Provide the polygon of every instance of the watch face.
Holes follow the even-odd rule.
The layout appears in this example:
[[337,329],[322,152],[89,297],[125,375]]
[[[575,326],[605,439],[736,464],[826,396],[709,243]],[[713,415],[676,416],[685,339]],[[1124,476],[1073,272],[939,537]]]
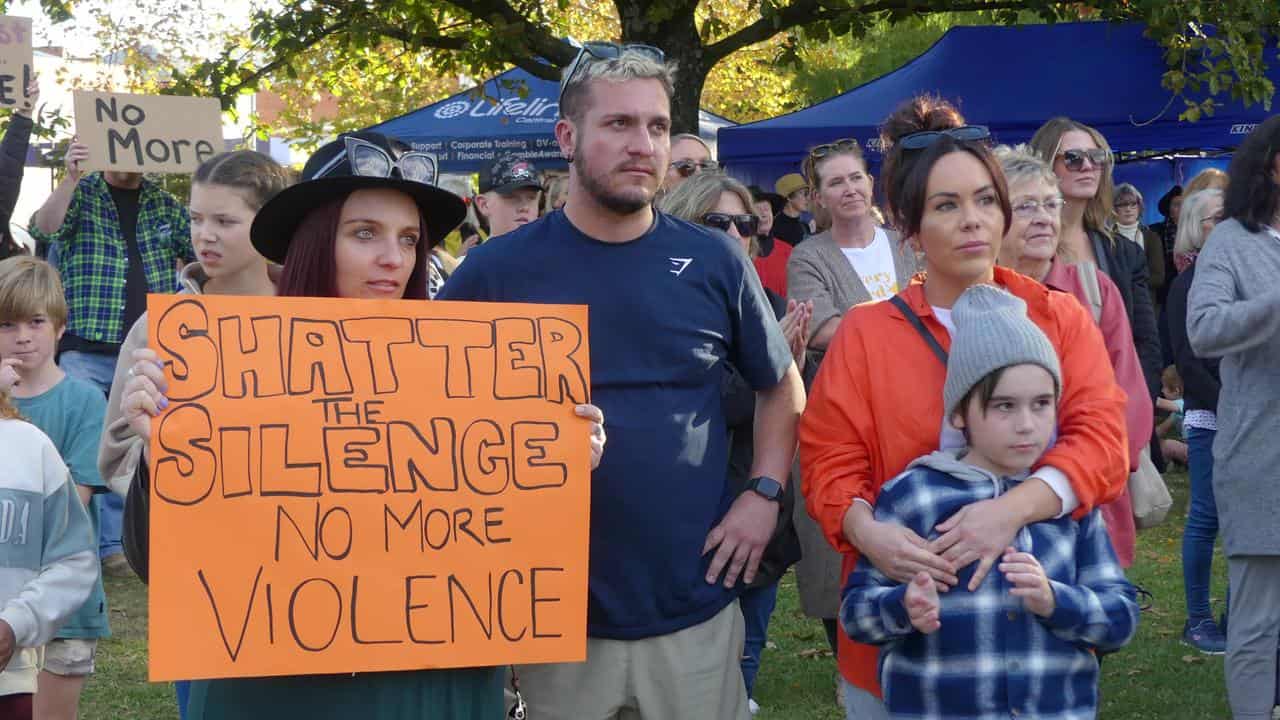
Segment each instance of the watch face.
[[782,494],[782,487],[781,483],[774,479],[766,476],[762,476],[754,479],[754,490],[761,495],[771,500],[776,500],[780,498]]

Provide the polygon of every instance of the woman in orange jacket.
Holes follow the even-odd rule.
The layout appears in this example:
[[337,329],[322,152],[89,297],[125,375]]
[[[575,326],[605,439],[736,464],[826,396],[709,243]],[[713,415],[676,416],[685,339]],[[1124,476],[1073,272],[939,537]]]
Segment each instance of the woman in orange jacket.
[[[906,240],[924,256],[925,271],[892,300],[852,308],[836,333],[812,390],[799,432],[806,506],[842,557],[846,577],[862,552],[885,575],[905,583],[923,569],[945,590],[955,585],[958,570],[977,562],[971,588],[979,584],[1022,525],[1071,513],[1078,516],[1116,497],[1126,484],[1129,463],[1124,413],[1126,397],[1116,382],[1102,337],[1088,312],[1074,298],[995,265],[1001,241],[1010,226],[1011,212],[1004,175],[988,146],[986,128],[966,125],[954,107],[938,98],[918,97],[906,103],[887,120],[882,132],[888,150],[883,168],[886,197],[894,220]],[[871,511],[881,486],[918,457],[932,451],[964,446],[963,435],[943,420],[945,354],[950,342],[950,307],[966,288],[979,283],[997,284],[1026,301],[1028,316],[1045,332],[1060,355],[1063,383],[1056,440],[1035,468],[1031,478],[1003,496],[967,506],[923,538],[900,526],[876,522]],[[849,718],[884,718],[877,678],[877,648],[855,644],[842,634],[838,656]]]

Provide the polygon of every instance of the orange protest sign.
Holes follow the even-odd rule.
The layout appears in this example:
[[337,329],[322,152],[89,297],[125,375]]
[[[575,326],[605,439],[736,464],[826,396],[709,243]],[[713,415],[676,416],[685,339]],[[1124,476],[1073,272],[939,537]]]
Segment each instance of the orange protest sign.
[[151,446],[150,675],[151,680],[317,674],[585,660],[589,486],[588,423],[573,413],[590,388],[586,307],[573,306],[210,296],[150,296],[148,300],[150,344],[159,354],[170,382],[167,411],[153,421]]

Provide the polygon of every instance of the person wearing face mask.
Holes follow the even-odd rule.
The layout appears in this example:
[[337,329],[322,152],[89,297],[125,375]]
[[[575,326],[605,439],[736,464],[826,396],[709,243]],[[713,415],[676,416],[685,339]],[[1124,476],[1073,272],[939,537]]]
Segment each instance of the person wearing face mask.
[[1116,215],[1115,233],[1134,242],[1143,248],[1146,256],[1150,288],[1157,315],[1159,315],[1160,301],[1167,291],[1166,273],[1163,244],[1157,233],[1140,222],[1145,210],[1144,198],[1139,190],[1131,183],[1123,183],[1116,187],[1114,194],[1114,207]]

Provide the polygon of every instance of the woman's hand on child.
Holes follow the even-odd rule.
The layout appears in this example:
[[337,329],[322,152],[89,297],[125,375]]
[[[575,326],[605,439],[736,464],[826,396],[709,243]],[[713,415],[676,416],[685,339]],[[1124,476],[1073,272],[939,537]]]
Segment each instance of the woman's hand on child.
[[1007,547],[998,569],[1013,586],[1009,594],[1022,598],[1026,610],[1045,619],[1051,616],[1056,608],[1054,593],[1043,568],[1035,557],[1029,553],[1018,552],[1012,547]]
[[858,533],[854,544],[882,574],[898,582],[909,583],[921,572],[926,573],[936,581],[938,590],[945,591],[958,583],[954,567],[946,560],[928,549],[929,543],[911,530],[895,523],[872,521],[866,531]]
[[922,571],[915,576],[908,585],[903,600],[903,604],[907,612],[913,627],[922,634],[930,634],[940,629],[940,600],[935,583],[928,573]]
[[1000,498],[974,502],[962,508],[935,529],[942,534],[929,545],[929,550],[940,555],[958,570],[978,561],[978,565],[967,588],[975,592],[1000,557],[1002,550],[1010,544],[1021,526],[1016,516],[1005,508]]
[[0,392],[8,392],[19,383],[20,379],[15,367],[20,361],[16,358],[7,358],[0,361]]
[[153,350],[143,348],[133,351],[132,356],[134,363],[129,372],[129,377],[124,387],[121,400],[121,413],[134,433],[145,440],[150,439],[151,427],[151,418],[159,414],[169,405],[164,393],[167,389],[167,381],[157,355]]
[[589,404],[582,404],[575,407],[575,415],[590,420],[589,440],[591,455],[591,470],[595,470],[600,463],[606,439],[603,423],[604,419],[603,411],[596,406]]

